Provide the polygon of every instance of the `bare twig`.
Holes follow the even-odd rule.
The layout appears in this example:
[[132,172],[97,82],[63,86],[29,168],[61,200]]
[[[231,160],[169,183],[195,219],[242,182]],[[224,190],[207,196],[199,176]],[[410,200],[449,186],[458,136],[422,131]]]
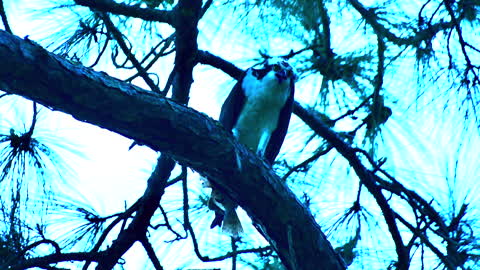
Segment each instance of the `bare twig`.
[[192,239],[192,243],[194,247],[194,251],[197,256],[200,260],[204,262],[208,262],[221,261],[226,259],[231,258],[240,254],[251,253],[262,253],[273,249],[269,246],[256,248],[246,249],[228,252],[224,255],[212,258],[201,254],[196,236],[190,221],[188,212],[189,208],[188,199],[188,193],[187,180],[186,178],[182,181],[183,199],[183,204],[184,226],[189,233]]
[[186,239],[188,235],[183,236],[173,229],[169,221],[168,216],[161,204],[160,203],[159,208],[160,209],[164,219],[164,223],[152,226],[153,229],[157,229],[161,226],[164,226],[176,236],[175,239],[165,241],[166,243],[170,243],[178,240],[185,239]]
[[[145,66],[144,70],[149,70],[156,62],[161,57],[165,56],[174,52],[175,50],[174,48],[168,51],[166,51],[171,45],[174,39],[175,35],[176,34],[172,34],[171,36],[160,41],[157,45],[152,48],[150,52],[146,54],[142,60],[141,59],[140,64],[143,65],[153,54],[153,59]],[[130,82],[134,79],[141,75],[138,72],[137,73],[130,77],[125,80],[125,81]],[[160,50],[157,54],[156,51],[160,45],[162,45],[163,43],[164,45]]]
[[144,248],[147,253],[147,254],[150,259],[156,270],[163,270],[163,268],[157,256],[156,257],[155,251],[152,246],[147,237],[145,235],[145,237],[140,240],[140,241]]
[[36,124],[38,116],[37,103],[35,102],[33,102],[33,113],[31,125],[29,129],[26,134],[28,136],[31,138],[33,134]]
[[237,266],[237,243],[236,245],[237,239],[233,237],[231,237],[231,244],[232,252],[235,254],[232,257],[232,270],[236,270]]
[[21,255],[27,254],[26,253],[26,252],[40,245],[44,244],[48,244],[54,247],[55,251],[57,254],[61,253],[61,249],[59,245],[55,241],[47,239],[42,239],[42,240],[35,242],[29,245],[23,250]]
[[110,39],[108,35],[106,35],[107,37],[103,46],[100,50],[95,60],[89,67],[92,68],[98,64],[101,58],[105,52],[107,48],[110,41]]
[[207,0],[203,6],[202,9],[200,16],[200,18],[202,18],[213,2],[213,0]]
[[286,181],[291,174],[300,170],[307,167],[309,164],[315,161],[320,157],[328,153],[333,147],[329,145],[324,149],[320,150],[320,149],[316,151],[313,155],[302,162],[296,165],[292,168],[282,177],[282,181]]
[[[97,242],[93,248],[92,248],[91,252],[98,252],[98,251],[102,245],[105,240],[107,236],[116,225],[121,221],[123,221],[127,219],[132,216],[133,213],[138,209],[139,205],[139,203],[141,199],[139,199],[128,209],[122,214],[118,215],[116,219],[112,221],[102,233],[97,241]],[[82,269],[84,270],[88,269],[88,267],[92,261],[86,260],[84,265]]]
[[0,16],[2,20],[2,22],[6,31],[12,34],[13,33],[8,21],[8,20],[4,6],[4,1],[2,0],[0,0]]
[[127,58],[133,65],[136,69],[139,75],[144,79],[145,83],[149,86],[152,91],[159,93],[161,92],[157,85],[153,81],[150,77],[146,69],[142,67],[140,63],[126,44],[121,33],[115,26],[109,17],[107,13],[101,13],[100,16],[104,22],[108,31],[111,33],[113,37],[117,42],[120,47]]

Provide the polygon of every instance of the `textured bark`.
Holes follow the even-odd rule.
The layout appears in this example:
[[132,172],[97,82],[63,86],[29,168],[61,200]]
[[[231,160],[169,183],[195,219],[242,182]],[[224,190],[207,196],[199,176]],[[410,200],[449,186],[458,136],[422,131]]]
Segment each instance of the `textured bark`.
[[[288,269],[346,269],[341,259],[334,251],[311,214],[297,199],[284,183],[260,160],[253,154],[237,143],[231,135],[219,126],[218,122],[199,112],[113,78],[104,73],[98,73],[49,53],[39,46],[28,40],[23,40],[0,30],[0,89],[34,100],[50,108],[70,114],[79,120],[87,122],[123,135],[169,155],[178,162],[195,170],[212,180],[220,188],[232,196],[249,215],[256,226],[273,246]],[[235,153],[239,154],[242,161],[242,169],[237,168]]]

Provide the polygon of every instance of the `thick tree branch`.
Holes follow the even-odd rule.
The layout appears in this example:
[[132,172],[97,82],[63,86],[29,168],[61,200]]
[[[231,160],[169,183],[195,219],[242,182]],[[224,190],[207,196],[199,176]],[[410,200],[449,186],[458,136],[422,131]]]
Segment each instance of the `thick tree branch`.
[[[112,78],[104,73],[98,73],[49,53],[39,46],[28,40],[23,40],[1,31],[0,36],[0,58],[4,62],[0,69],[0,89],[34,100],[48,107],[68,113],[78,119],[110,130],[140,142],[158,151],[167,154],[183,165],[190,167],[215,182],[218,187],[228,193],[251,217],[255,225],[271,243],[288,269],[293,269],[290,256],[291,244],[295,253],[298,270],[309,269],[345,269],[344,263],[334,251],[311,214],[270,168],[256,156],[239,143],[215,121],[200,113],[155,94]],[[136,216],[139,221],[133,221],[125,231],[135,239],[137,231],[132,229],[148,227],[148,221],[139,217],[148,215],[139,211]],[[127,238],[121,241],[122,236],[111,247],[119,255],[126,245],[121,242],[130,243],[134,240]],[[237,154],[242,161],[242,172],[237,167]],[[162,186],[155,188],[148,188],[147,192],[158,190]],[[158,202],[151,205],[155,210]],[[290,231],[290,242],[288,238],[289,227]]]
[[78,252],[74,253],[57,253],[41,257],[29,259],[25,261],[19,263],[6,269],[11,270],[22,270],[35,267],[45,267],[51,264],[62,262],[75,261],[84,261],[86,260],[98,262],[104,259],[106,254],[103,252]]

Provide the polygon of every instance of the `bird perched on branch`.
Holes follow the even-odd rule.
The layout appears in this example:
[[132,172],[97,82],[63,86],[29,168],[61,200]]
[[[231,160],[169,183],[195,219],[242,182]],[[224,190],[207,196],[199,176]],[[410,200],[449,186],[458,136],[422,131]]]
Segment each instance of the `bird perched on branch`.
[[[294,85],[296,78],[295,70],[283,59],[279,58],[267,59],[261,67],[254,66],[246,70],[243,76],[236,84],[223,104],[219,120],[227,130],[231,131],[238,140],[265,160],[271,166],[279,152],[287,132],[293,107],[294,95]],[[233,237],[238,237],[243,230],[235,210],[237,206],[229,197],[212,187],[212,192],[209,202],[209,207],[215,211],[215,218],[211,224],[211,228],[222,225],[222,230]],[[240,169],[242,163],[238,162]]]

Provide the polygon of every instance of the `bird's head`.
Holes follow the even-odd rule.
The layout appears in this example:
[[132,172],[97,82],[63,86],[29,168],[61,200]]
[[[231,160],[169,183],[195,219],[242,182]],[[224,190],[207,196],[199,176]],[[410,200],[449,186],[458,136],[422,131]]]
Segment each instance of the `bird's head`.
[[295,81],[297,78],[294,68],[291,66],[289,64],[285,59],[279,58],[271,58],[267,60],[266,60],[264,64],[264,68],[270,71],[275,73],[275,77],[276,77],[279,83],[281,83],[288,80]]

